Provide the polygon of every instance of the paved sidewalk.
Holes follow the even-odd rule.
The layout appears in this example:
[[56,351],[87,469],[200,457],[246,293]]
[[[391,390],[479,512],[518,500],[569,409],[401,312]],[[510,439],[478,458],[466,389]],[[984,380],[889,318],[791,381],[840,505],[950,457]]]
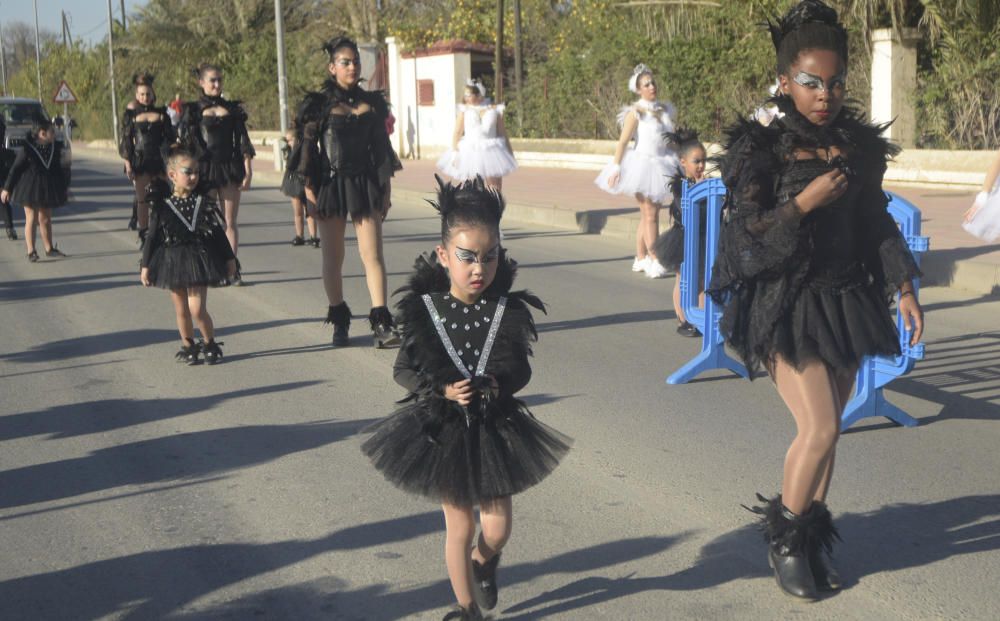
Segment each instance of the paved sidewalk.
[[[595,172],[566,169],[522,167],[504,180],[504,194],[507,200],[507,215],[509,219],[543,224],[620,238],[624,250],[633,251],[639,211],[632,199],[606,194],[594,185]],[[887,186],[888,190],[898,193],[922,210],[922,234],[930,237],[930,251],[923,256],[924,285],[955,287],[985,296],[1000,293],[1000,243],[986,244],[966,234],[960,226],[962,215],[973,199],[975,191],[895,186]],[[404,169],[395,176],[393,193],[397,200],[424,200],[433,196],[434,188],[435,159],[404,160]],[[270,161],[262,161],[255,171],[255,183],[280,184],[280,173],[273,172]],[[117,154],[112,150],[74,145],[80,155],[118,159]]]

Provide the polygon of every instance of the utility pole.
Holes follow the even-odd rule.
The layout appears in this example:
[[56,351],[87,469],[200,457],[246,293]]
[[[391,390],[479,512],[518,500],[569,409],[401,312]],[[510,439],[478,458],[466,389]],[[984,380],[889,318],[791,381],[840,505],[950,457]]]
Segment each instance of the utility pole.
[[112,124],[114,141],[116,145],[119,139],[118,132],[117,101],[117,97],[115,87],[114,60],[113,45],[113,27],[112,0],[107,0],[108,16],[108,35],[110,87],[111,91],[112,116],[113,116]]
[[[69,27],[67,17],[65,11],[61,11],[62,16],[63,39],[65,47],[68,53],[70,49],[70,42],[71,38],[69,32]],[[71,133],[72,135],[70,124],[71,120],[68,114],[68,103],[64,102],[63,105],[63,113],[64,131],[67,137],[71,141]]]
[[275,17],[277,60],[280,125],[281,132],[283,138],[288,129],[289,121],[287,95],[287,82],[285,62],[285,51],[283,25],[282,0],[275,0]]
[[69,45],[68,43],[67,26],[67,22],[65,10],[61,11],[62,33],[63,40],[64,46],[68,49]]
[[5,49],[3,41],[2,28],[2,23],[0,23],[0,76],[2,76],[2,94],[7,95],[7,81],[6,74],[5,53]]
[[524,103],[522,85],[522,39],[521,16],[521,0],[513,0],[514,14],[514,34],[515,38],[514,61],[516,98],[517,126],[518,137],[523,137],[523,105]]
[[503,56],[504,34],[504,0],[497,0],[496,46],[495,51],[495,80],[494,93],[496,102],[501,102],[503,98]]
[[38,18],[37,0],[33,0],[35,23],[35,41],[36,63],[37,92],[39,101],[41,101],[41,83],[40,60],[40,44]]
[[126,21],[126,17],[125,0],[120,0],[120,7],[122,19],[123,30],[127,30]]

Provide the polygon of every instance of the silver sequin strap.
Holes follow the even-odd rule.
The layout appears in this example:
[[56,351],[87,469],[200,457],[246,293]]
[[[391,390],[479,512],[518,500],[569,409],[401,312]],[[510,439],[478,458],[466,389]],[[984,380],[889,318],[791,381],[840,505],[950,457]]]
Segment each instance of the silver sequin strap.
[[441,340],[453,363],[467,380],[473,377],[465,367],[445,329],[444,322],[437,311],[429,294],[423,294],[421,297],[426,306]]
[[497,306],[493,320],[480,356],[476,371],[477,376],[483,375],[496,338],[505,309],[507,297],[500,297]]
[[165,200],[167,204],[177,216],[185,225],[192,234],[196,228],[197,219],[202,201],[202,196],[198,195],[196,198],[195,206],[193,212],[190,222],[184,217],[175,205],[169,198]]
[[51,164],[54,156],[55,147],[53,145],[49,152],[48,159],[44,158],[35,145],[30,142],[26,142],[27,145],[30,146],[46,169],[50,169]]

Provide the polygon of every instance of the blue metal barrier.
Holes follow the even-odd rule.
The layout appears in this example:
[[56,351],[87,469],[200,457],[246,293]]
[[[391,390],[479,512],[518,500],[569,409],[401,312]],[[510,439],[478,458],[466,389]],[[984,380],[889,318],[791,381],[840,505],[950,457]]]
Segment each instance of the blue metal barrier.
[[[706,209],[705,262],[703,271],[698,261],[684,260],[679,273],[681,305],[687,320],[700,329],[703,335],[701,352],[667,378],[667,384],[682,384],[690,381],[706,370],[727,369],[745,378],[748,374],[746,367],[725,353],[724,340],[718,328],[721,311],[710,296],[706,296],[704,310],[698,306],[698,288],[691,285],[701,279],[707,289],[718,250],[722,207],[726,192],[724,184],[718,179],[711,179],[692,186],[683,183],[681,202],[682,221],[685,228],[684,257],[699,257],[701,211]],[[916,420],[886,400],[882,388],[894,379],[909,372],[917,361],[924,357],[924,344],[910,346],[902,315],[897,311],[896,321],[900,336],[901,355],[897,357],[874,357],[865,359],[857,373],[854,395],[845,408],[841,424],[843,430],[863,418],[882,416],[904,426],[916,426]],[[916,261],[920,262],[920,254],[929,249],[929,239],[920,235],[920,210],[898,195],[887,193],[890,199],[888,210],[898,224]],[[919,291],[919,281],[914,281],[915,291]]]
[[[841,423],[841,430],[846,429],[860,419],[872,417],[885,417],[903,426],[912,427],[917,425],[917,420],[886,400],[883,394],[883,387],[894,379],[910,372],[917,361],[923,359],[925,350],[923,342],[911,347],[902,315],[897,309],[896,322],[900,337],[901,355],[896,357],[871,357],[864,360],[857,374],[854,395],[845,408]],[[929,249],[929,238],[920,235],[921,225],[921,214],[918,208],[898,195],[889,192],[889,211],[897,223],[915,259],[919,265],[921,254]],[[914,280],[914,291],[919,292],[919,280]]]
[[[721,310],[710,296],[705,296],[704,310],[698,304],[699,290],[691,284],[701,278],[705,289],[711,277],[711,268],[717,254],[722,211],[726,188],[721,179],[710,179],[691,186],[683,182],[681,201],[682,221],[684,225],[684,261],[679,272],[681,305],[687,321],[702,331],[702,348],[698,355],[667,378],[667,384],[681,384],[690,381],[704,371],[715,369],[727,369],[745,378],[749,375],[746,367],[726,354],[723,337],[718,327]],[[702,209],[706,209],[706,233],[705,266],[699,265],[701,214]]]

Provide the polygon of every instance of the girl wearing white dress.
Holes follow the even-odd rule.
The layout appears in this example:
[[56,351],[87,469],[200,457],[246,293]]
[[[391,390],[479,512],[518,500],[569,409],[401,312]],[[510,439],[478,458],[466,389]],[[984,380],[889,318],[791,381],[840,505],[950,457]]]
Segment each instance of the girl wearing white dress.
[[981,190],[977,195],[973,204],[964,214],[963,228],[969,233],[987,242],[991,242],[1000,237],[1000,151],[998,151],[995,160],[987,173]]
[[[668,206],[674,201],[669,186],[670,179],[678,173],[678,159],[663,134],[674,131],[675,107],[668,102],[657,102],[657,88],[651,68],[640,63],[634,70],[629,82],[629,89],[640,96],[639,100],[623,109],[619,116],[622,131],[613,160],[601,172],[594,182],[602,189],[612,194],[633,194],[639,203],[641,217],[637,233],[636,257],[632,267],[633,272],[644,272],[649,278],[663,278],[668,273],[655,256],[653,248],[659,232],[659,211],[662,206]],[[628,146],[634,137],[634,145]]]
[[518,167],[503,123],[504,104],[492,105],[485,97],[485,89],[478,80],[468,80],[465,87],[463,101],[458,107],[459,112],[451,148],[443,154],[437,163],[438,168],[454,179],[464,181],[481,176],[489,186],[500,192],[503,178]]

